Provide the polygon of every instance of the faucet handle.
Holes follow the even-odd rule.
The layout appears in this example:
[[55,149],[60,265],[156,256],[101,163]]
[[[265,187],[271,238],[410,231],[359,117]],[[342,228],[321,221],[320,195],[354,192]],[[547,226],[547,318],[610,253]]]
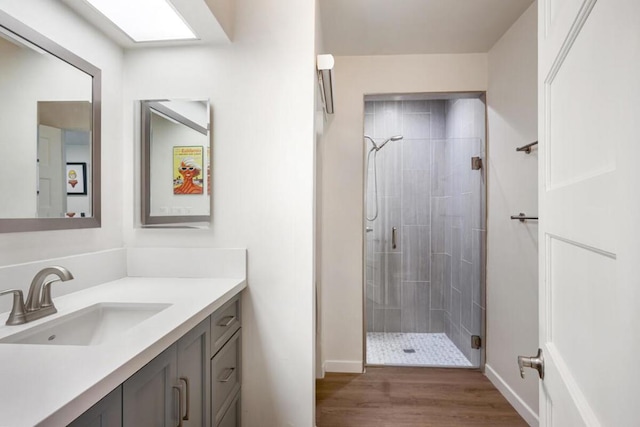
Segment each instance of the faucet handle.
[[53,279],[46,281],[43,285],[41,293],[41,299],[40,304],[41,308],[50,307],[54,306],[52,299],[51,292],[51,285],[52,283],[60,281],[60,279]]
[[13,294],[13,302],[12,309],[6,322],[6,325],[17,325],[26,323],[26,313],[23,294],[22,290],[14,289],[0,291],[0,296],[8,294]]

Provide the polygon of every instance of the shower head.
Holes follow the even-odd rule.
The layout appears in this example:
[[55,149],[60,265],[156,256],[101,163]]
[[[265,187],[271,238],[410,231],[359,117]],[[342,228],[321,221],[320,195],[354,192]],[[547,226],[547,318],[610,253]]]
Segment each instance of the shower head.
[[364,138],[368,139],[373,144],[373,148],[375,151],[379,151],[382,147],[390,141],[398,141],[403,139],[403,135],[396,135],[389,138],[384,141],[380,144],[379,145],[375,142],[373,138],[367,135],[364,135]]
[[377,150],[379,150],[383,148],[389,141],[398,141],[403,139],[403,136],[401,135],[396,135],[391,137],[390,137],[377,147]]

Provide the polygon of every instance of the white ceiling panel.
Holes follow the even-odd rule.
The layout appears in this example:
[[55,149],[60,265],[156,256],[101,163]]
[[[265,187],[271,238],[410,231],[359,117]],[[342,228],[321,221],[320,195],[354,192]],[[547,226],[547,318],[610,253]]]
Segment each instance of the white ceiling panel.
[[535,0],[319,0],[320,6],[324,51],[337,55],[386,55],[409,54],[459,53],[474,53],[487,52],[533,2]]

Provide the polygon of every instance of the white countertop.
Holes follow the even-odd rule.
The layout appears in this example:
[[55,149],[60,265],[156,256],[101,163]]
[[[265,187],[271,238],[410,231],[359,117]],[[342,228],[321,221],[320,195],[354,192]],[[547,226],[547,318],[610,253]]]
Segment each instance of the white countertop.
[[0,425],[4,427],[38,426],[64,426],[87,410],[222,305],[247,286],[243,279],[215,278],[150,278],[128,277],[53,299],[59,313],[23,325],[5,326],[6,315],[0,316],[0,339],[99,302],[150,303],[167,303],[171,306],[123,333],[117,340],[91,346],[0,344]]

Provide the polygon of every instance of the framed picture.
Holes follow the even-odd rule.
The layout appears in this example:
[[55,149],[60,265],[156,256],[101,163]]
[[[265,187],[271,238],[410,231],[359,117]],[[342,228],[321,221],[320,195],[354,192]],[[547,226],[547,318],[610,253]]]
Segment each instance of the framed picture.
[[183,195],[188,194],[195,195],[199,195],[203,194],[203,146],[173,146],[173,195]]
[[211,196],[211,183],[212,185],[211,178],[211,166],[210,168],[211,162],[211,151],[210,147],[207,147],[206,155],[207,171],[206,169],[207,177],[207,194]]
[[66,163],[66,179],[67,195],[87,195],[86,174],[86,163],[82,162],[83,163]]

